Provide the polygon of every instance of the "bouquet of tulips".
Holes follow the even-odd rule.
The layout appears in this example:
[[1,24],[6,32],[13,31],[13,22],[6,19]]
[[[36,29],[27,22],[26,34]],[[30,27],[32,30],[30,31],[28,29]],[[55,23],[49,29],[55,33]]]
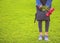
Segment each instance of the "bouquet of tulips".
[[42,11],[47,11],[46,16],[50,16],[54,10],[54,8],[48,8],[47,6],[43,6],[39,9]]

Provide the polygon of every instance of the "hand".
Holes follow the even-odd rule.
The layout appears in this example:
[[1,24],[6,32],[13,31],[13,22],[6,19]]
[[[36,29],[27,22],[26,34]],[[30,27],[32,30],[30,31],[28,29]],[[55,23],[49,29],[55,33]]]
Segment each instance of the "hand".
[[41,6],[40,4],[39,9],[42,8],[42,4]]

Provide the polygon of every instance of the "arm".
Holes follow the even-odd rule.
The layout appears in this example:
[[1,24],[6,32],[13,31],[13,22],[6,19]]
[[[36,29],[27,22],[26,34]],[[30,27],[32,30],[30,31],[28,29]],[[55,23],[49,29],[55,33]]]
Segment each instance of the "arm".
[[52,2],[52,0],[47,0],[46,5],[48,7],[50,7]]
[[36,0],[36,4],[39,8],[40,6],[41,5],[42,5],[40,1],[41,0]]

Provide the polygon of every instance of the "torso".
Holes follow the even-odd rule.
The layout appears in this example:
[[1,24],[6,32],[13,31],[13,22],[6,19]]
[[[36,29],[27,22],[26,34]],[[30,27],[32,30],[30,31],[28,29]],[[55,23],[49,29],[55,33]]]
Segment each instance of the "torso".
[[41,0],[39,1],[43,4],[41,5],[45,5],[47,1],[48,0]]

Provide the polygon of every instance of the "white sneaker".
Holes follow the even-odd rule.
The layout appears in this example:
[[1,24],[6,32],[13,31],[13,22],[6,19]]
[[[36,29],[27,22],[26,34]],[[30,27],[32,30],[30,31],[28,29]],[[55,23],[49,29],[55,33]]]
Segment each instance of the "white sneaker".
[[41,40],[42,40],[42,35],[40,35],[38,39]]
[[46,36],[45,35],[44,40],[48,41],[48,36]]

